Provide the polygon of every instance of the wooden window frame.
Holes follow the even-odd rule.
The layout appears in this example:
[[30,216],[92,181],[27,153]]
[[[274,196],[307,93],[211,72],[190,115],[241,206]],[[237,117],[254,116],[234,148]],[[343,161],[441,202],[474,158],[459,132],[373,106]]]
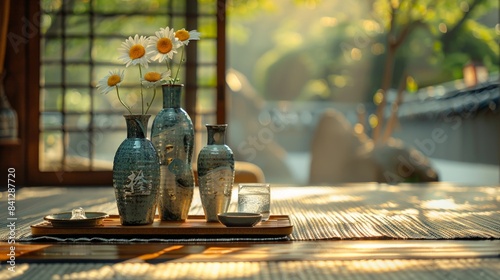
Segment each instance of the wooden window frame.
[[[112,185],[112,171],[80,171],[40,172],[39,167],[39,125],[40,113],[38,109],[40,102],[39,94],[40,90],[39,82],[40,72],[40,31],[33,33],[26,45],[23,47],[24,57],[25,76],[20,80],[25,82],[22,90],[26,95],[18,97],[14,103],[18,109],[21,143],[17,150],[18,156],[9,154],[8,157],[15,161],[12,165],[18,167],[18,176],[22,177],[18,182],[22,185],[36,186],[41,185],[76,186],[89,185]],[[216,119],[218,123],[225,123],[226,115],[226,101],[225,90],[226,54],[226,0],[217,0],[217,48],[216,109]],[[196,117],[196,87],[189,87],[190,83],[196,82],[196,68],[187,68],[186,75],[185,102],[187,111],[192,117]],[[40,3],[26,0],[16,2],[17,8],[16,17],[25,14],[21,18],[33,19],[40,15]],[[197,24],[197,14],[190,12],[190,8],[186,11],[187,30],[195,29]],[[187,55],[188,61],[196,61],[196,48],[188,48]],[[197,0],[187,0],[185,4],[192,9],[197,7]],[[23,26],[15,26],[14,32],[23,32]],[[11,62],[7,70],[14,68],[20,69]],[[14,20],[19,22],[20,18],[9,21],[11,26]],[[1,164],[5,171],[9,165]],[[7,88],[15,88],[15,86],[7,86]],[[14,83],[19,84],[19,80]]]

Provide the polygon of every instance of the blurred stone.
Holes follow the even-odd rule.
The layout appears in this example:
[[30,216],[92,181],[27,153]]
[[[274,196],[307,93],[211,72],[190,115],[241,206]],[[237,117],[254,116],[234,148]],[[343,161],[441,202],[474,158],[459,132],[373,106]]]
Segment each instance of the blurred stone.
[[438,181],[438,174],[425,156],[414,148],[405,146],[401,140],[391,138],[384,144],[375,146],[372,140],[364,133],[356,132],[344,115],[334,109],[328,109],[322,114],[312,140],[309,184],[328,184],[352,182],[377,182],[395,184],[402,182],[423,182]]

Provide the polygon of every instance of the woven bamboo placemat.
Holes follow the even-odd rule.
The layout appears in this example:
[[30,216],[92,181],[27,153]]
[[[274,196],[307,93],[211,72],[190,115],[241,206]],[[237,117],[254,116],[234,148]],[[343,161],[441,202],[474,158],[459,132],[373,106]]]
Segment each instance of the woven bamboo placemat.
[[[395,186],[375,184],[361,184],[338,187],[295,187],[273,186],[271,213],[289,216],[294,229],[288,239],[296,241],[335,239],[500,239],[500,216],[499,187],[493,186],[466,187],[443,183],[422,185],[399,185]],[[16,195],[16,238],[20,241],[35,241],[41,239],[31,237],[30,225],[40,222],[44,215],[67,211],[77,207],[82,207],[88,211],[96,211],[117,214],[113,190],[109,188],[21,188]],[[154,242],[212,241],[201,239],[194,240],[182,239],[161,239],[149,240],[140,238],[131,240],[111,239],[74,238],[64,239],[48,238],[57,241]],[[196,188],[190,215],[204,214]],[[5,228],[7,224],[6,210],[0,213],[0,227]],[[233,196],[229,211],[236,211],[236,191]],[[0,240],[7,240],[9,231],[1,231]],[[226,241],[237,241],[237,239],[230,239]]]

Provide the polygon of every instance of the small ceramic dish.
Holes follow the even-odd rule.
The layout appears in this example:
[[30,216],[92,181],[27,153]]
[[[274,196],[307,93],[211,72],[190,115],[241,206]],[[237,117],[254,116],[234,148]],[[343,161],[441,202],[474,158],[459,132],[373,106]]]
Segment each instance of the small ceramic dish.
[[92,227],[102,225],[103,219],[109,216],[103,212],[85,212],[85,218],[75,219],[71,219],[72,215],[72,212],[61,212],[63,213],[58,213],[45,216],[44,220],[51,222],[52,226],[57,227]]
[[254,226],[261,221],[262,215],[260,214],[255,213],[233,212],[226,212],[228,213],[224,213],[218,214],[218,218],[221,223],[228,227],[252,227]]

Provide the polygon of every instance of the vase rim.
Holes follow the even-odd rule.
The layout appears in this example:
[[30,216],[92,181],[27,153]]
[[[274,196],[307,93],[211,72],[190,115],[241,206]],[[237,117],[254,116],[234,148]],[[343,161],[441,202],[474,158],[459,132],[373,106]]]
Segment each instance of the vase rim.
[[151,114],[123,114],[124,117],[128,117],[139,116],[151,116]]
[[229,125],[227,124],[205,124],[206,127],[226,127]]
[[162,87],[182,87],[185,85],[183,84],[163,84]]

